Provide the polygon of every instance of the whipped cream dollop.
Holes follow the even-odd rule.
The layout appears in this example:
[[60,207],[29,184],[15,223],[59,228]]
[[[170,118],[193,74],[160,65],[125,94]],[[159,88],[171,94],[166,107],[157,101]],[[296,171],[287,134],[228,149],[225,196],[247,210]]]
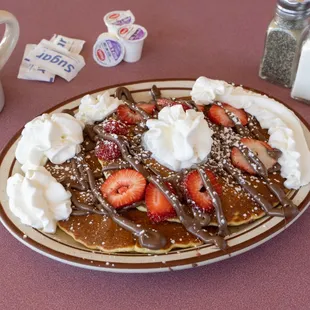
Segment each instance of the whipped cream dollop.
[[152,153],[152,157],[164,166],[174,171],[178,171],[184,168],[189,168],[194,164],[202,162],[206,160],[210,152],[213,141],[211,137],[213,133],[209,127],[207,122],[204,118],[204,114],[191,109],[184,111],[181,105],[177,105],[170,107],[166,107],[161,110],[158,115],[158,119],[150,119],[145,123],[149,130],[142,136],[142,141],[144,148]]
[[216,96],[224,94],[225,90],[226,82],[218,80],[214,80],[203,77],[199,77],[201,78],[198,78],[193,86],[191,93],[192,99],[193,100],[198,104],[208,105],[216,99]]
[[44,114],[34,119],[26,124],[23,130],[21,139],[18,143],[15,154],[17,161],[23,165],[22,170],[26,172],[28,166],[35,165],[44,165],[48,159],[55,164],[60,164],[73,157],[80,151],[80,145],[83,141],[83,124],[72,116],[65,113],[55,113],[53,114]]
[[25,177],[18,173],[17,173],[8,179],[7,184],[7,194],[9,198],[9,206],[12,213],[20,219],[23,224],[31,226],[35,228],[40,229],[47,233],[55,233],[57,225],[57,221],[64,220],[68,218],[72,211],[71,206],[71,193],[65,190],[63,186],[59,183],[56,180],[43,166],[33,166],[25,173]]
[[101,95],[98,95],[96,99],[93,95],[86,95],[81,99],[81,103],[78,111],[75,115],[76,118],[80,120],[86,124],[93,124],[97,121],[100,121],[116,111],[119,105],[123,104],[122,101],[109,95],[109,92],[105,92]]
[[245,89],[241,87],[235,87],[223,81],[215,81],[201,76],[194,84],[191,94],[192,98],[196,103],[203,104],[209,104],[215,100],[227,103],[236,108],[243,109],[248,113],[256,117],[262,128],[268,129],[269,136],[269,144],[273,147],[281,150],[282,154],[279,160],[281,167],[281,176],[287,179],[284,184],[287,188],[297,189],[301,186],[308,184],[310,181],[310,171],[309,164],[310,152],[301,123],[296,115],[290,110],[282,104],[266,96]]

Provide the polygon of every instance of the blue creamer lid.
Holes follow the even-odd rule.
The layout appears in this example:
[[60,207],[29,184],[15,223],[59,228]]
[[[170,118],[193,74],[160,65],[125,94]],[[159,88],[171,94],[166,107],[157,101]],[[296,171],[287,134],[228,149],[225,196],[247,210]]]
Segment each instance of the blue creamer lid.
[[110,67],[115,66],[121,62],[124,58],[125,50],[123,44],[115,36],[108,33],[102,33],[98,38],[96,42],[93,47],[93,57],[96,62],[100,65],[106,67]]

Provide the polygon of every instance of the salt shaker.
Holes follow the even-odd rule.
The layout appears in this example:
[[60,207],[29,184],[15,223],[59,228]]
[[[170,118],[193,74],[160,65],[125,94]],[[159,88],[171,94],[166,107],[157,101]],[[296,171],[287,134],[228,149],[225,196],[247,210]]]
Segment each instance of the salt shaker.
[[308,2],[297,0],[278,0],[274,19],[271,22],[268,28],[266,36],[264,54],[260,66],[259,75],[261,78],[286,87],[292,87],[295,77],[300,53],[301,43],[303,41],[306,29],[309,24],[307,17],[307,10],[309,10],[310,3]]
[[306,103],[310,104],[310,34],[308,31],[308,34],[306,38],[302,44],[300,57],[296,76],[291,93],[291,97],[295,99],[303,101]]

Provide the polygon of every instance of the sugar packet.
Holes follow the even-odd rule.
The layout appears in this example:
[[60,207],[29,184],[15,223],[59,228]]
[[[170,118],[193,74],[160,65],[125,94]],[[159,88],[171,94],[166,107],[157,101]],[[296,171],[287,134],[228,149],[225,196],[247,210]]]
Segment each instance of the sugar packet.
[[63,78],[68,81],[68,82],[72,80],[85,65],[84,58],[80,55],[70,52],[65,48],[61,46],[55,44],[47,40],[43,39],[28,55],[27,57],[33,65],[35,65]]
[[28,54],[33,50],[34,50],[37,45],[35,44],[27,44],[25,48],[25,49],[22,62],[19,69],[18,77],[19,79],[34,80],[46,82],[53,83],[55,79],[55,74],[53,74],[49,72],[44,69],[34,65],[31,63],[29,58],[27,58]]
[[71,38],[61,35],[54,34],[54,36],[49,41],[59,46],[64,48],[70,52],[72,53],[79,54],[81,51],[85,42],[85,41],[77,39]]

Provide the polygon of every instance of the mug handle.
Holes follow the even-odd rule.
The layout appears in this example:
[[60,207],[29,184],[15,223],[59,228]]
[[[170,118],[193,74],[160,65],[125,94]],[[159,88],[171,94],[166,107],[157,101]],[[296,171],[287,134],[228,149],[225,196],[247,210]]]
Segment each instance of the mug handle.
[[6,11],[2,10],[0,10],[0,24],[4,23],[6,24],[5,31],[4,35],[0,43],[0,70],[1,70],[11,55],[15,47],[19,37],[20,28],[19,30],[19,24],[16,18],[10,13]]

